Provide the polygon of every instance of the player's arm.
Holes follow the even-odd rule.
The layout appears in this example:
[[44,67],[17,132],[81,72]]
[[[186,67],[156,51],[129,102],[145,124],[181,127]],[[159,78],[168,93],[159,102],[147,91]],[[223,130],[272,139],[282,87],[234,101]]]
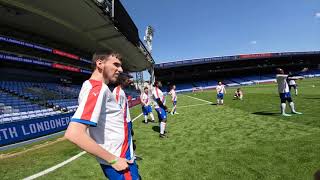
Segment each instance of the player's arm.
[[291,80],[298,80],[299,78],[298,77],[290,76],[286,79]]
[[112,165],[117,171],[121,171],[127,169],[128,165],[127,160],[122,158],[118,158],[104,149],[95,142],[87,133],[88,126],[87,125],[75,122],[70,122],[70,123],[64,136],[67,139],[78,146],[79,147],[89,153],[95,156],[99,157],[103,159]]
[[288,77],[288,75],[284,74],[277,74],[277,77],[281,79],[287,79]]
[[226,91],[226,89],[227,88],[223,87],[224,94],[228,93]]
[[161,98],[159,98],[155,99],[155,100],[159,106],[160,107],[166,110],[167,110],[167,108],[160,99]]
[[[104,149],[100,146],[88,135],[87,130],[89,125],[96,126],[98,122],[101,110],[102,104],[102,98],[98,96],[104,96],[104,94],[101,90],[101,87],[98,86],[91,89],[85,90],[84,94],[87,96],[86,101],[82,100],[79,104],[78,108],[70,122],[64,136],[67,139],[89,153],[101,158],[108,162],[118,171],[124,170],[128,168],[127,159],[119,158],[113,155],[109,152]],[[100,89],[99,95],[94,95],[99,91]],[[96,103],[92,105],[92,102]]]
[[159,106],[160,107],[166,110],[167,110],[167,108],[162,102],[160,99],[160,97],[158,97],[156,93],[153,93],[153,95],[155,98],[155,100]]

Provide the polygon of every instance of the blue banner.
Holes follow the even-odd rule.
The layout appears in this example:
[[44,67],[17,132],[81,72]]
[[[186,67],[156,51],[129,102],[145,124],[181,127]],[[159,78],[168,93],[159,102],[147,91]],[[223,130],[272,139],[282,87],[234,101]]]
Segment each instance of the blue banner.
[[[0,35],[0,41],[14,44],[27,47],[40,50],[43,51],[50,52],[48,53],[53,53],[54,49],[52,48],[47,47],[40,45],[32,43],[27,42],[12,38],[3,36]],[[83,58],[80,57],[80,61],[82,61],[88,63],[92,63],[92,61],[87,59]]]
[[57,115],[43,118],[39,118],[30,120],[20,121],[2,124],[0,124],[0,147],[6,145],[16,143],[18,142],[36,138],[54,133],[65,130],[67,127],[69,123],[71,118],[74,113],[69,113],[67,114]]

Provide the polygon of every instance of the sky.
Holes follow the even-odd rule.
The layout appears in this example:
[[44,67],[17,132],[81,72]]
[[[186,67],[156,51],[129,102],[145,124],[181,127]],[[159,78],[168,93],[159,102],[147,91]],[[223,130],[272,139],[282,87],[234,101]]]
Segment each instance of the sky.
[[120,0],[123,4],[138,28],[140,38],[142,41],[147,24],[153,26],[155,30],[153,42],[153,49],[152,53],[154,60],[158,63],[188,59],[219,56],[272,52],[305,51],[309,51],[320,50],[320,0],[200,0],[196,1],[192,0]]

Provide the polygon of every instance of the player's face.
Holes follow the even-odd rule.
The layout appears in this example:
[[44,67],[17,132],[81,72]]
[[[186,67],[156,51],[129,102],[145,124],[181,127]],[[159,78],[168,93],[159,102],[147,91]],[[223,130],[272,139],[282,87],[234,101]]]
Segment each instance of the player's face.
[[125,81],[124,85],[126,86],[124,87],[128,87],[131,83],[132,82],[128,77]]
[[173,87],[173,90],[177,89],[176,88],[175,84]]
[[105,79],[109,81],[110,82],[116,82],[116,81],[120,74],[121,73],[123,72],[122,65],[121,61],[117,58],[114,56],[109,56],[107,60],[104,61],[103,75]]
[[148,89],[146,89],[143,91],[147,94],[148,93]]
[[221,85],[223,83],[219,82],[218,84]]

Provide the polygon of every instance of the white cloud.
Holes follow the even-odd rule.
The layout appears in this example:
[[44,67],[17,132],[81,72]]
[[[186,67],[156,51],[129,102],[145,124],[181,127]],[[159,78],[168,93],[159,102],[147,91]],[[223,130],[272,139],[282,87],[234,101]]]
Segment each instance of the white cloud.
[[254,45],[257,44],[257,41],[254,40],[249,43]]
[[320,12],[316,12],[318,13],[315,13],[315,18],[320,18]]

